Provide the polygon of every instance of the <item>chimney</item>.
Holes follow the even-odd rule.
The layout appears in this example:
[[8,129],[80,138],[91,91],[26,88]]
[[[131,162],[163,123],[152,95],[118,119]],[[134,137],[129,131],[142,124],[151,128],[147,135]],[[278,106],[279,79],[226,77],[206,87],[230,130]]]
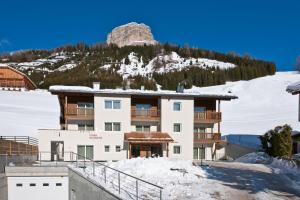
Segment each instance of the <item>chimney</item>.
[[100,90],[100,82],[93,82],[93,89],[96,90]]
[[145,90],[145,86],[143,85],[141,85],[141,90],[144,91]]
[[176,91],[176,93],[184,93],[184,86],[179,83],[177,86]]

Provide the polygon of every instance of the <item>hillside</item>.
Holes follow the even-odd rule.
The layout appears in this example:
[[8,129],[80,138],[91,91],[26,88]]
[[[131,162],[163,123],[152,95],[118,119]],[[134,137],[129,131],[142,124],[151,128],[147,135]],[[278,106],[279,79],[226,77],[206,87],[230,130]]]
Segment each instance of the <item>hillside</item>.
[[[263,134],[268,130],[275,127],[276,125],[289,124],[296,130],[300,130],[300,124],[297,120],[298,112],[298,96],[293,96],[285,91],[287,85],[300,80],[300,74],[293,72],[281,72],[274,75],[255,79],[248,81],[229,82],[224,85],[200,88],[194,87],[190,89],[199,92],[211,93],[215,92],[220,93],[231,93],[236,95],[240,98],[229,102],[222,102],[221,107],[223,114],[223,121],[221,125],[221,131],[223,135],[230,134]],[[47,92],[43,91],[19,92],[10,92],[0,91],[0,120],[3,126],[0,126],[0,135],[26,135],[37,136],[37,129],[44,128],[59,128],[59,107],[57,97],[51,95]]]
[[12,66],[26,74],[34,81],[39,88],[46,89],[51,85],[57,84],[90,86],[93,81],[100,81],[102,88],[110,88],[123,87],[130,84],[131,88],[140,88],[142,84],[147,89],[157,90],[157,84],[164,89],[169,89],[174,90],[181,81],[186,88],[190,88],[194,85],[199,87],[224,84],[226,81],[249,80],[255,78],[274,74],[276,70],[275,63],[254,59],[249,56],[241,57],[234,53],[225,54],[202,49],[191,48],[187,46],[182,47],[166,44],[162,45],[158,44],[153,46],[133,46],[117,47],[116,45],[98,44],[90,46],[81,43],[75,46],[70,45],[48,50],[30,50],[0,55],[0,59],[2,63],[6,63]]

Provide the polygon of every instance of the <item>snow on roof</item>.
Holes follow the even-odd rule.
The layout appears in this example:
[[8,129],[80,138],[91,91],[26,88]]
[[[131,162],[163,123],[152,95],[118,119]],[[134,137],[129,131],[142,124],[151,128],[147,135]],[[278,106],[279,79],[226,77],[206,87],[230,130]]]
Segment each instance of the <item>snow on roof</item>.
[[300,93],[300,81],[293,83],[287,86],[287,87],[286,91],[290,93],[297,94],[295,93]]
[[156,91],[150,90],[125,89],[93,89],[89,87],[83,86],[72,86],[54,85],[49,88],[49,91],[53,93],[70,92],[82,93],[103,94],[116,94],[131,95],[135,95],[156,96],[176,96],[195,97],[216,98],[222,99],[225,100],[229,100],[238,98],[238,97],[234,95],[230,95],[227,93],[220,93],[200,92],[186,91],[183,93],[179,93],[175,91],[165,90],[160,90]]

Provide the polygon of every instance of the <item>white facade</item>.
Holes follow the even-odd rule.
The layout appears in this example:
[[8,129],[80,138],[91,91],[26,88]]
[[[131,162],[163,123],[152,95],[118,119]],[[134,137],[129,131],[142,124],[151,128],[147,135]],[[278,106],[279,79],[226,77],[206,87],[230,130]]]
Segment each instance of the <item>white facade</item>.
[[65,200],[69,199],[68,190],[68,177],[7,177],[8,196],[8,200],[23,200],[28,198],[31,200]]
[[[175,142],[170,144],[169,149],[169,153],[170,157],[177,158],[192,160],[193,158],[193,140],[194,114],[193,116],[194,110],[194,102],[193,98],[181,99],[177,99],[161,98],[161,126],[162,132],[167,132],[173,138]],[[179,111],[175,111],[173,108],[175,102],[181,104],[181,108]],[[174,124],[180,124],[181,128],[180,132],[174,132]],[[174,154],[174,146],[180,146],[180,154]]]
[[[167,133],[175,141],[168,144],[168,153],[166,144],[163,144],[162,152],[163,156],[167,156],[174,158],[192,160],[194,157],[194,126],[203,126],[208,133],[215,133],[218,131],[215,123],[206,123],[194,125],[194,97],[189,95],[185,96],[184,95],[178,96],[161,95],[157,97],[157,103],[160,110],[160,119],[155,122],[145,121],[137,122],[133,122],[131,114],[132,100],[132,95],[120,93],[103,94],[99,93],[95,93],[93,102],[94,110],[93,131],[84,131],[78,130],[78,126],[76,120],[66,126],[68,130],[39,130],[39,151],[49,152],[53,151],[53,147],[51,146],[51,142],[58,142],[63,143],[63,152],[70,152],[79,153],[78,146],[89,147],[93,153],[92,159],[101,161],[110,160],[121,160],[129,157],[129,149],[128,144],[124,139],[124,134],[137,131],[136,125],[146,125],[150,132],[158,132]],[[205,160],[212,160],[213,151],[220,158],[225,152],[224,148],[216,150],[214,145],[210,144],[204,145],[205,151]],[[42,154],[42,159],[50,160],[54,158],[49,154]],[[180,109],[174,109],[174,104],[180,105]],[[117,102],[118,106],[114,107],[111,102]],[[69,160],[69,156],[65,154],[64,159]],[[106,101],[111,108],[106,108]]]

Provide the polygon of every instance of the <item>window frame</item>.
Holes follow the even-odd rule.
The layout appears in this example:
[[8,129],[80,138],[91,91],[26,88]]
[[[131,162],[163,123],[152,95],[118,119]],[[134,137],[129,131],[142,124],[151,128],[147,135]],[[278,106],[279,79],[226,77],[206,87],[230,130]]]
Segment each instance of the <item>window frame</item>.
[[[104,107],[105,109],[114,110],[120,110],[121,108],[121,100],[117,100],[105,99],[104,102]],[[110,104],[107,108],[107,103],[111,103]],[[117,107],[114,105],[118,105]]]
[[[177,155],[181,154],[181,146],[177,145],[174,145],[173,148],[173,154]],[[178,150],[180,151],[176,151],[176,149]]]
[[[115,148],[116,153],[117,152],[121,152],[121,145],[116,145]],[[119,148],[119,150],[116,149]]]
[[[173,102],[173,111],[176,111],[177,112],[182,110],[182,103],[180,102]],[[174,108],[176,108],[175,104],[176,105],[179,105],[178,109],[179,108],[178,110]]]
[[[104,145],[104,152],[106,153],[110,152],[110,145]],[[106,148],[108,148],[108,151],[106,151]]]
[[[173,132],[176,133],[181,133],[182,131],[182,124],[180,123],[173,123]],[[175,131],[175,126],[178,125],[179,125],[179,131]]]
[[[122,128],[121,127],[121,122],[104,122],[104,131],[107,132],[120,132]],[[110,125],[111,128],[108,130],[106,129],[107,125]],[[116,125],[120,126],[119,127],[119,129],[116,129],[117,126]]]

